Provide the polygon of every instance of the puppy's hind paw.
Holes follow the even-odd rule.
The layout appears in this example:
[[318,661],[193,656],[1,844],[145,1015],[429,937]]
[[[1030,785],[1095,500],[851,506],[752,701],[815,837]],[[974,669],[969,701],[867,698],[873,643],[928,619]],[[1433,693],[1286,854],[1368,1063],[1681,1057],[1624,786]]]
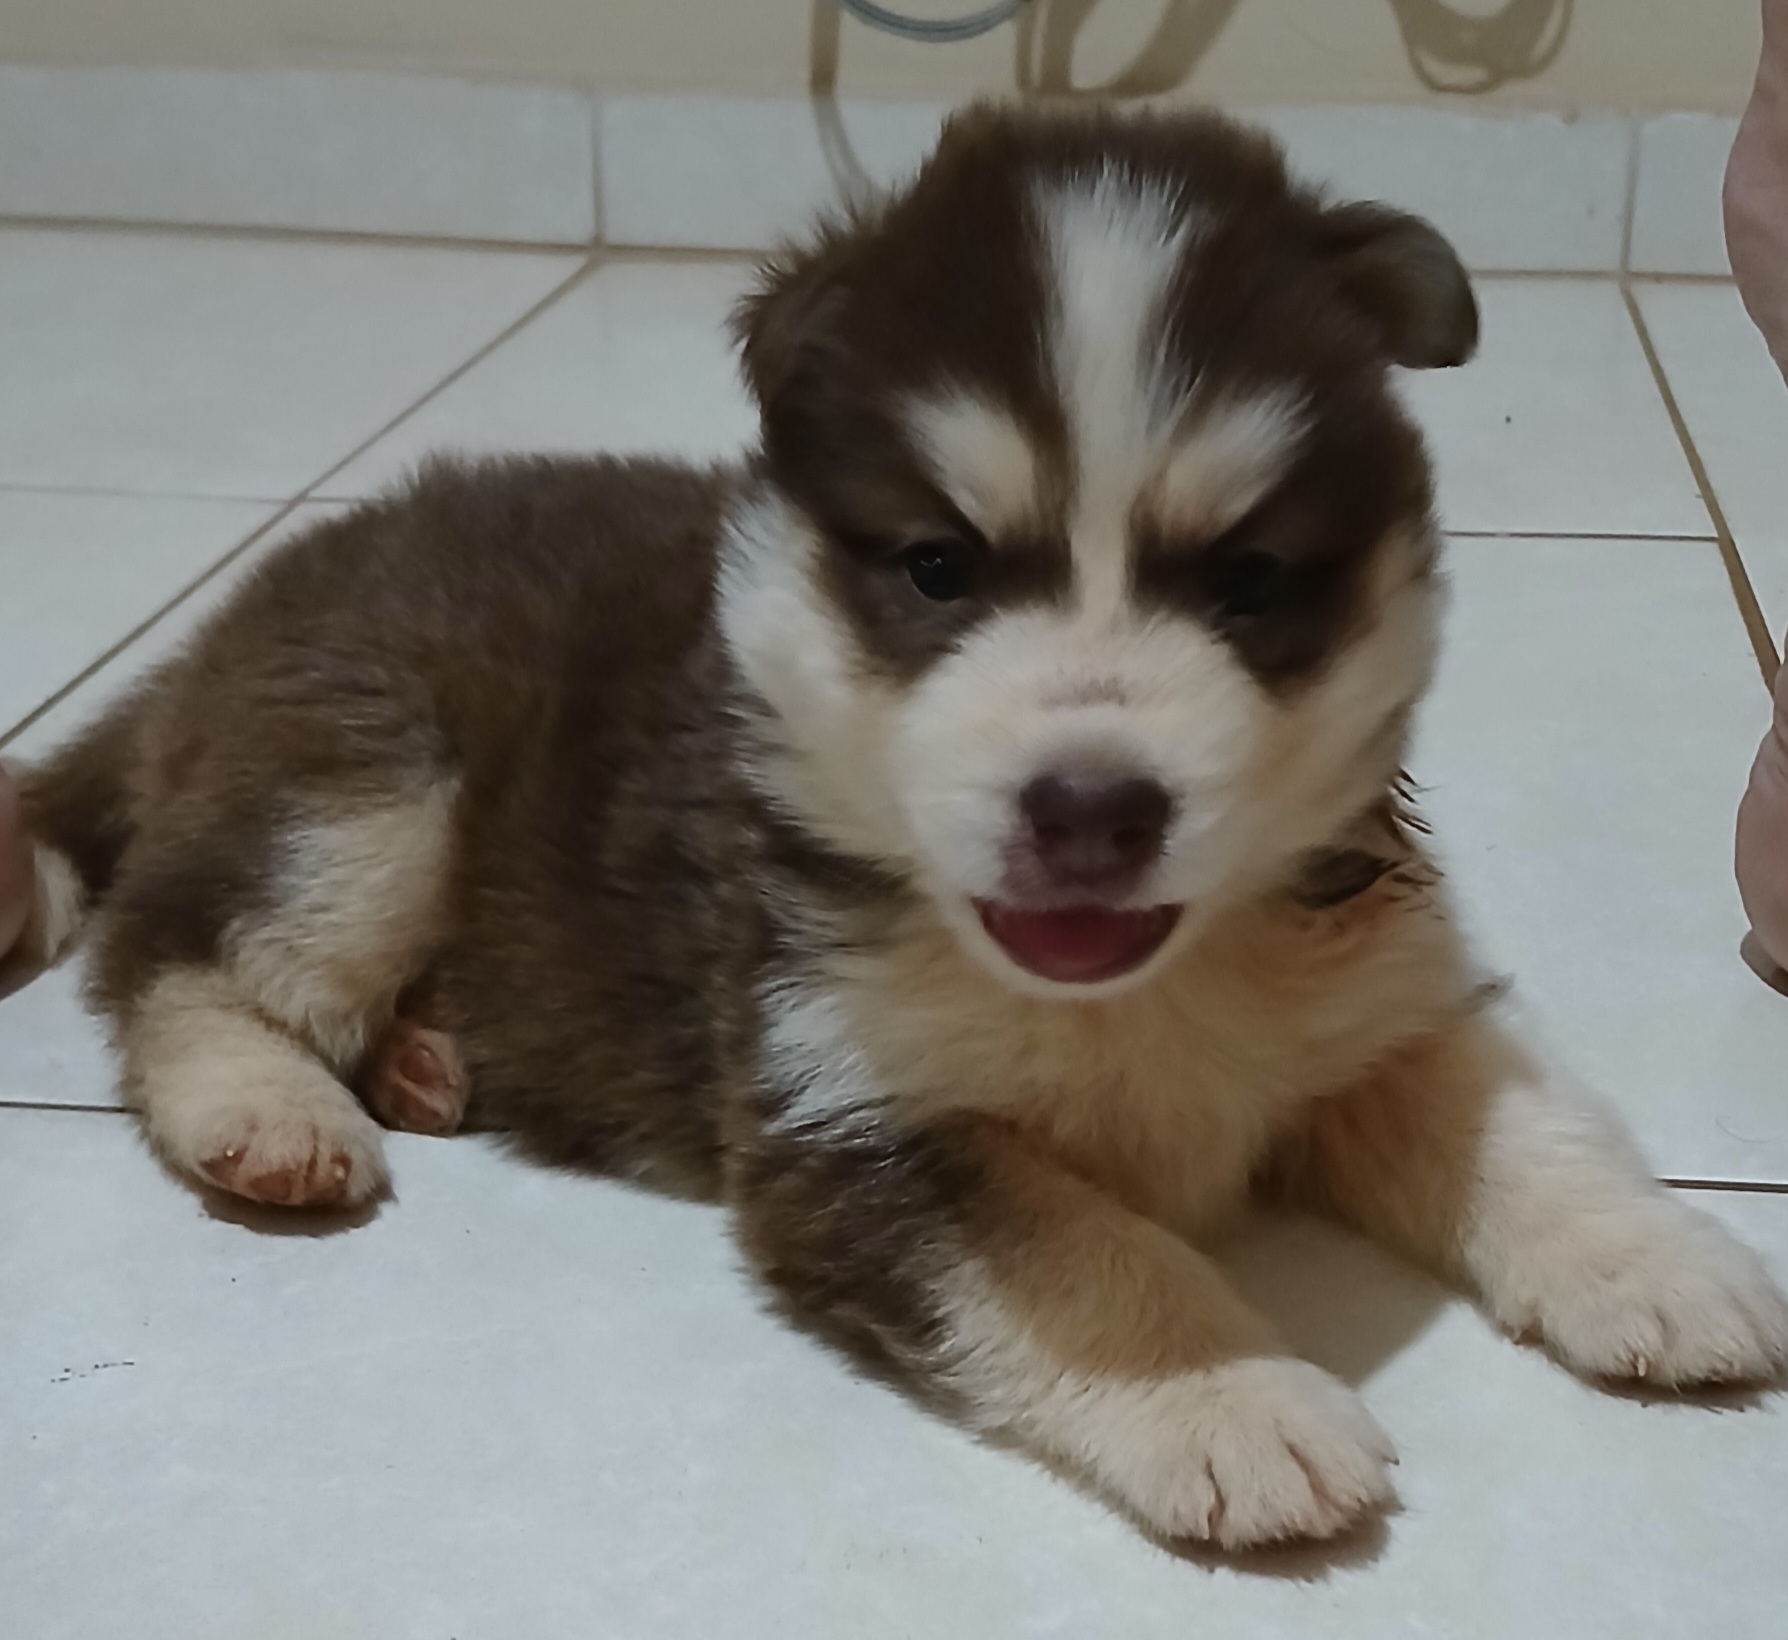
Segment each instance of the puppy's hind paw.
[[401,1016],[392,1021],[372,1050],[356,1082],[357,1091],[370,1112],[387,1127],[396,1131],[444,1136],[458,1131],[469,1095],[469,1079],[453,1036]]

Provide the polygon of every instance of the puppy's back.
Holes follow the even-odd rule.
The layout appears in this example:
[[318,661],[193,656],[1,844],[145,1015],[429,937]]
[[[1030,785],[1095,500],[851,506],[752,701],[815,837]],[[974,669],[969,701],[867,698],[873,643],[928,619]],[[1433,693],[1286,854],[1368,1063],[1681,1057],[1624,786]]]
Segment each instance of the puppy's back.
[[333,779],[422,760],[451,759],[465,778],[480,779],[487,765],[512,765],[517,749],[592,697],[604,700],[603,720],[614,731],[672,680],[709,620],[717,528],[727,476],[656,461],[531,459],[428,465],[410,487],[298,537],[265,563],[167,672],[160,686],[168,754],[201,736],[218,757],[240,750],[261,764],[273,744],[293,779],[327,768]]

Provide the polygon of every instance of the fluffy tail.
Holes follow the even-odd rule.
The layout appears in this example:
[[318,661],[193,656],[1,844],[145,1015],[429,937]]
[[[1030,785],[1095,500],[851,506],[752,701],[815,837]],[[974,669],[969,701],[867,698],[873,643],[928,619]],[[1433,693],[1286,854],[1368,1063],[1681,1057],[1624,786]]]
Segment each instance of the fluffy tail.
[[39,766],[18,772],[20,808],[32,861],[29,905],[20,937],[9,952],[0,952],[0,995],[7,994],[67,955],[111,884],[136,826],[134,792],[143,707],[140,697],[125,700]]

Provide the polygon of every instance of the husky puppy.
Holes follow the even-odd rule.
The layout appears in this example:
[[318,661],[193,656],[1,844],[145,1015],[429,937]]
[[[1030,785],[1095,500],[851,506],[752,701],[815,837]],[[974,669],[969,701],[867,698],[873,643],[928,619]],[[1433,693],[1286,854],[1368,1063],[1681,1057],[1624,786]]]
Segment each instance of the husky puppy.
[[413,1012],[452,1043],[469,1088],[466,1126],[508,1134],[539,1156],[722,1197],[754,1266],[794,1311],[877,1355],[959,1416],[1076,1472],[1153,1531],[1235,1545],[1337,1532],[1386,1501],[1392,1448],[1352,1389],[1288,1352],[1199,1249],[1201,1237],[1263,1180],[1434,1266],[1580,1374],[1672,1385],[1769,1378],[1788,1353],[1788,1311],[1755,1257],[1657,1183],[1613,1122],[1500,1026],[1398,789],[1412,712],[1430,679],[1442,594],[1428,460],[1387,372],[1465,360],[1478,322],[1461,264],[1430,226],[1379,205],[1332,204],[1291,181],[1270,142],[1215,118],[1044,117],[980,110],[957,117],[912,185],[773,258],[736,321],[763,440],[737,470],[598,459],[430,467],[407,490],[314,530],[268,562],[185,651],[23,784],[38,892],[16,967],[53,961],[87,925],[93,1001],[113,1025],[129,1093],[158,1152],[198,1181],[289,1207],[363,1203],[388,1185],[379,1129],[349,1088],[392,1018]]

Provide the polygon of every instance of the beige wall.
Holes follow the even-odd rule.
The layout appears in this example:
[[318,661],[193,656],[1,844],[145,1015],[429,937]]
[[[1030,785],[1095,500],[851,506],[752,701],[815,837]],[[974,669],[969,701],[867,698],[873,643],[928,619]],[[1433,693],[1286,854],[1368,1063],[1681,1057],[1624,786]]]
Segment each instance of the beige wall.
[[[1073,81],[1086,86],[1120,77],[1120,88],[1206,96],[1229,102],[1412,101],[1433,97],[1412,67],[1404,35],[1432,42],[1423,59],[1467,58],[1443,72],[1448,81],[1482,79],[1481,61],[1498,58],[1517,70],[1488,100],[1538,106],[1737,109],[1748,89],[1758,50],[1758,0],[1541,0],[1035,0],[1026,40],[1009,27],[977,42],[944,47],[912,45],[881,36],[846,18],[838,32],[839,85],[868,94],[925,97],[1040,83],[1059,89],[1071,55]],[[20,61],[407,67],[635,89],[795,91],[807,84],[814,52],[814,0],[0,0],[0,58]],[[1569,8],[1570,28],[1551,64],[1534,73],[1522,40]],[[980,0],[894,0],[932,16],[968,8]],[[1476,16],[1490,47],[1459,42]],[[1031,67],[1017,60],[1027,42]]]

